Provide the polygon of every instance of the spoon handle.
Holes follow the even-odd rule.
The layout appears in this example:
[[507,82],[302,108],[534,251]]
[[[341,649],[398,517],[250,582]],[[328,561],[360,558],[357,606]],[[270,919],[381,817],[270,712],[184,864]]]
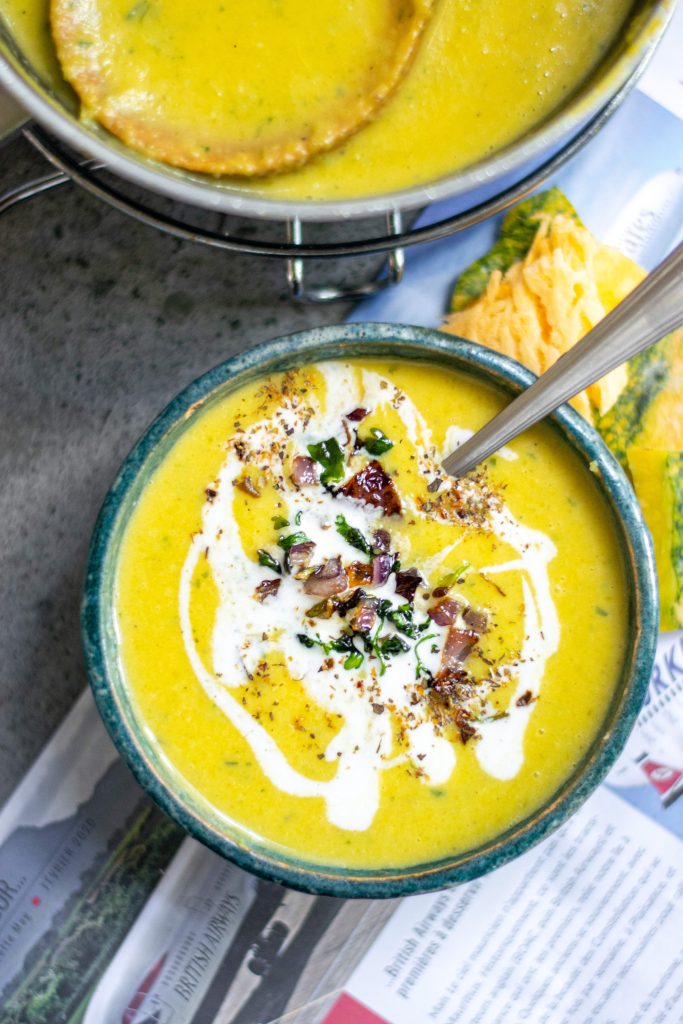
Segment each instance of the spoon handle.
[[451,476],[462,476],[512,439],[610,371],[651,345],[683,323],[683,242],[652,272],[585,336],[496,416],[444,460],[443,467]]

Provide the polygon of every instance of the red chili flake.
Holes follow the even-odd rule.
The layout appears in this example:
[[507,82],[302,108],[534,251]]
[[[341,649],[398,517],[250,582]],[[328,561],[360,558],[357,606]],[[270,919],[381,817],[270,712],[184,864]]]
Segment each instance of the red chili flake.
[[205,491],[206,498],[209,502],[213,502],[217,495],[217,491],[213,488],[207,487]]
[[358,407],[346,415],[346,419],[347,419],[353,422],[359,422],[366,418],[369,412],[366,408]]
[[520,696],[516,701],[516,705],[519,707],[523,707],[529,705],[534,699],[531,691],[528,690]]

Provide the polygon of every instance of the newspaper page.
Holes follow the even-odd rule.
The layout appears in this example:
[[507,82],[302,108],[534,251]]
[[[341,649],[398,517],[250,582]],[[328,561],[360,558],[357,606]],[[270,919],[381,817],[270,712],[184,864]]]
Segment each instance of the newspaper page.
[[604,784],[563,828],[528,853],[486,877],[448,891],[404,900],[352,975],[324,1024],[428,1024],[652,1024],[683,1022],[683,798],[683,631],[662,635],[647,700],[628,746]]
[[[562,829],[522,857],[484,878],[449,891],[397,901],[346,901],[295,893],[247,874],[189,838],[145,796],[119,759],[86,691],[0,814],[0,1023],[5,1024],[290,1024],[493,1024],[516,1021],[667,1024],[683,1020],[683,633],[662,635],[649,694],[627,748],[604,785]],[[555,179],[597,236],[618,246],[649,269],[683,236],[683,81],[680,77],[683,8],[646,76],[598,137]],[[351,319],[439,324],[453,281],[465,266],[490,248],[498,223],[488,222],[457,236],[409,252],[404,284],[358,306]],[[445,216],[454,209],[447,202],[424,211],[423,222]]]

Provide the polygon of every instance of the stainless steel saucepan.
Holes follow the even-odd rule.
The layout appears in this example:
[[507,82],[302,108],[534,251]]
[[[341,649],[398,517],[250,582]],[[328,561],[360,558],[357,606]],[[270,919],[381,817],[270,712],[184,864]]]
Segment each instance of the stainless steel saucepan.
[[674,7],[676,0],[635,0],[624,31],[593,74],[561,108],[513,144],[464,170],[417,188],[360,199],[336,201],[286,201],[269,199],[253,185],[248,190],[231,180],[176,169],[143,157],[99,126],[79,120],[78,99],[62,79],[47,34],[42,39],[28,39],[3,16],[0,0],[0,83],[38,123],[75,150],[103,164],[120,177],[173,200],[226,213],[279,220],[292,219],[319,221],[371,216],[398,209],[408,210],[445,197],[462,197],[462,209],[475,205],[522,177],[579,132],[602,109],[631,86],[656,47]]

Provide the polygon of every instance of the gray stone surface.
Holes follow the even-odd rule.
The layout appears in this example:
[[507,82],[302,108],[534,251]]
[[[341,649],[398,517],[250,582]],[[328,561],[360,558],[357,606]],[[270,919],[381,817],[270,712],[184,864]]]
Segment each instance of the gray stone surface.
[[[344,318],[348,306],[296,307],[286,295],[283,263],[225,254],[171,239],[136,223],[73,187],[66,187],[14,209],[0,218],[0,802],[7,796],[86,684],[79,638],[79,598],[88,540],[102,499],[123,457],[157,411],[192,378],[239,350],[275,335]],[[44,161],[20,138],[0,147],[0,191],[46,171]]]

